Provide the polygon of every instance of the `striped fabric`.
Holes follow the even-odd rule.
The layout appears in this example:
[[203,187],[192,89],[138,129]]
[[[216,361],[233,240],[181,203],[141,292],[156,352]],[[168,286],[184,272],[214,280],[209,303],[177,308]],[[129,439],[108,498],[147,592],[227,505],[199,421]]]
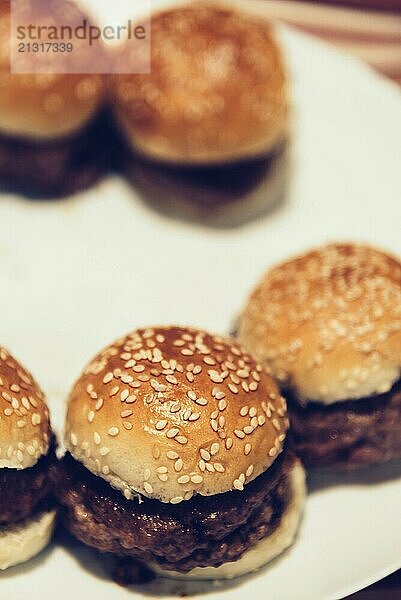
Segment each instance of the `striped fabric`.
[[294,0],[259,0],[266,3],[272,16],[319,37],[361,58],[383,74],[401,84],[401,0],[344,0],[340,3],[333,0],[326,0],[322,2],[310,2]]

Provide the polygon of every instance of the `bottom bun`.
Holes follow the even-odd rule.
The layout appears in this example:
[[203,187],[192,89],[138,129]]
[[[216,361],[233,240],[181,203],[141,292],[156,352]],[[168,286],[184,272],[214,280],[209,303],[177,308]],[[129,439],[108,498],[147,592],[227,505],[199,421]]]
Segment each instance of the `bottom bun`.
[[28,519],[21,523],[13,526],[0,527],[0,569],[1,571],[29,560],[43,550],[49,543],[54,528],[56,517],[56,511],[42,512],[32,519]]
[[247,551],[236,562],[229,562],[217,567],[197,567],[185,574],[173,571],[167,571],[154,564],[150,565],[154,571],[161,576],[179,579],[207,580],[214,579],[230,579],[254,572],[275,558],[292,545],[297,533],[306,496],[305,472],[301,464],[297,462],[290,475],[291,493],[291,498],[287,507],[283,514],[278,528],[269,536],[261,540]]
[[194,168],[158,164],[129,154],[125,166],[125,174],[135,188],[154,209],[171,218],[204,224],[220,228],[235,227],[257,219],[273,210],[285,199],[291,158],[291,141],[287,140],[279,145],[271,155],[243,163]]

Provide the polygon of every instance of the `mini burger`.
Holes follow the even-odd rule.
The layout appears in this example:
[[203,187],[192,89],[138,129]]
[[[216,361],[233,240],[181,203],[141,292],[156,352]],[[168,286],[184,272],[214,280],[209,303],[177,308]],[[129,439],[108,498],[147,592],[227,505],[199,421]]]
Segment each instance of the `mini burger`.
[[49,472],[54,460],[54,445],[50,427],[48,411],[43,393],[30,375],[4,348],[0,347],[0,570],[22,563],[39,553],[49,543],[55,520],[55,512],[51,498],[51,492]]
[[82,542],[102,552],[142,562],[159,574],[204,579],[231,578],[256,570],[291,545],[297,530],[305,494],[303,469],[286,443],[287,421],[285,402],[270,376],[234,341],[189,328],[175,327],[158,327],[135,331],[102,351],[88,366],[73,388],[68,407],[65,442],[68,451],[60,467],[57,493],[65,525]]
[[331,244],[291,260],[269,271],[251,296],[239,320],[238,335],[241,342],[255,354],[270,374],[275,377],[285,391],[288,399],[292,441],[298,454],[307,466],[334,466],[352,468],[383,462],[401,456],[401,264],[397,259],[371,247],[349,244]]
[[182,5],[154,14],[151,21],[151,70],[149,74],[116,75],[111,81],[111,96],[117,122],[127,145],[124,170],[133,184],[155,203],[162,191],[163,204],[175,212],[202,218],[215,210],[224,212],[225,218],[240,219],[240,200],[246,200],[247,213],[253,213],[272,202],[272,192],[278,194],[279,166],[283,166],[282,156],[288,131],[288,107],[285,69],[272,24],[264,18],[244,10],[236,10],[226,6],[206,3]]
[[[86,188],[96,181],[104,172],[107,160],[105,135],[103,129],[103,119],[100,115],[104,100],[103,79],[97,74],[72,74],[60,71],[60,64],[46,66],[48,71],[34,71],[30,73],[11,72],[10,53],[10,0],[0,0],[0,184],[2,188],[23,192],[30,196],[57,197],[67,195]],[[36,3],[35,9],[50,11],[42,16],[44,22],[52,17],[51,8],[61,23],[70,23],[72,10],[78,23],[85,18],[74,3],[49,0]],[[40,55],[27,51],[18,55],[19,59],[31,60]],[[14,10],[31,5],[28,1],[13,5]],[[84,42],[73,50],[77,55],[84,50]],[[44,55],[49,58],[62,56],[52,51]]]

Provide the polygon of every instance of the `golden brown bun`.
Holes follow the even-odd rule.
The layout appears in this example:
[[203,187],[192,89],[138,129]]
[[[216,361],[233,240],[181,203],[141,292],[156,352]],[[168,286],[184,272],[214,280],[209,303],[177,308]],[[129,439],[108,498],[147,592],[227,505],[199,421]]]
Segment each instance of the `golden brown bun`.
[[118,120],[129,143],[147,157],[170,163],[196,165],[241,161],[268,154],[286,136],[287,122],[287,98],[285,74],[279,47],[275,40],[272,26],[264,19],[223,6],[204,4],[194,4],[160,12],[152,18],[151,74],[117,75],[112,81],[112,95]]
[[108,347],[91,362],[72,390],[68,409],[66,429],[66,445],[71,454],[91,471],[109,482],[129,499],[137,493],[166,502],[177,503],[191,498],[193,494],[212,495],[235,489],[242,490],[244,485],[266,470],[281,450],[288,425],[285,400],[281,397],[274,382],[262,369],[234,340],[217,337],[194,329],[178,327],[158,327],[136,331]]
[[168,571],[155,564],[151,565],[153,570],[160,575],[183,580],[224,580],[236,578],[256,571],[281,554],[292,545],[297,534],[306,498],[306,491],[305,472],[300,462],[296,462],[290,474],[291,497],[281,517],[279,525],[272,534],[258,541],[255,545],[250,547],[237,561],[225,563],[217,567],[196,567],[185,574],[177,572]]
[[35,465],[39,458],[47,453],[49,447],[50,433],[49,413],[43,393],[29,372],[24,369],[4,348],[0,346],[0,468],[5,467],[9,468],[24,469]]
[[398,260],[373,248],[350,244],[332,244],[291,260],[269,271],[251,296],[240,318],[238,336],[241,342],[256,355],[272,375],[283,384],[293,387],[299,398],[305,402],[313,400],[329,404],[336,401],[361,398],[371,395],[387,392],[400,377],[401,367],[401,265]]
[[[101,76],[94,74],[58,74],[46,73],[30,74],[10,73],[10,25],[9,2],[3,0],[0,4],[0,134],[28,139],[45,139],[63,137],[74,133],[86,124],[95,114],[103,102],[104,92],[104,84]],[[65,10],[68,10],[69,2],[65,2]]]

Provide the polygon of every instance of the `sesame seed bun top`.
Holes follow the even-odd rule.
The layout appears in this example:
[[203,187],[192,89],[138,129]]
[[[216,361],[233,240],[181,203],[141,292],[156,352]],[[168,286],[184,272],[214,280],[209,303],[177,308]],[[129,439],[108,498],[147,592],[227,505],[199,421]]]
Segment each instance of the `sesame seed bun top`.
[[73,456],[95,474],[108,481],[129,499],[137,493],[166,502],[177,503],[190,498],[195,494],[212,495],[235,489],[242,490],[244,485],[267,469],[281,450],[287,429],[286,405],[274,382],[261,368],[234,340],[217,337],[195,329],[176,327],[159,327],[135,331],[107,348],[91,362],[72,390],[68,410],[66,428],[66,446]]
[[151,26],[151,74],[117,75],[112,82],[111,92],[122,131],[134,148],[150,158],[171,163],[192,165],[213,164],[250,159],[267,154],[285,137],[287,125],[287,104],[285,72],[279,47],[275,40],[271,24],[263,18],[222,6],[206,4],[196,4],[188,6],[181,6],[153,15]]
[[240,318],[238,336],[242,343],[254,353],[273,376],[285,386],[291,386],[301,401],[306,402],[311,400],[328,404],[387,392],[400,377],[401,369],[401,263],[396,259],[378,250],[364,246],[349,244],[332,244],[310,252],[270,270],[252,294]]
[[41,456],[47,453],[50,440],[50,427],[48,411],[43,393],[28,371],[23,368],[9,353],[6,349],[0,346],[0,468],[9,468],[24,469],[35,465]]
[[[0,4],[0,133],[8,136],[40,140],[67,136],[74,133],[86,124],[95,114],[103,101],[104,85],[102,77],[96,74],[85,73],[79,74],[59,73],[56,62],[55,72],[10,73],[10,2],[2,0]],[[78,12],[76,19],[81,21],[85,17],[72,2],[54,0],[57,8],[58,19],[62,24],[64,11],[69,15],[71,10]],[[79,46],[80,53],[87,52],[86,60],[90,59],[89,46],[85,46],[86,42],[82,42]],[[50,60],[53,55],[57,58],[61,55],[48,52],[45,56]],[[77,41],[74,41],[74,53],[78,53]],[[24,58],[33,56],[27,53],[18,55]],[[37,3],[37,6],[46,7],[48,3]],[[71,15],[63,21],[70,24]],[[85,56],[81,56],[80,61],[85,62]]]

